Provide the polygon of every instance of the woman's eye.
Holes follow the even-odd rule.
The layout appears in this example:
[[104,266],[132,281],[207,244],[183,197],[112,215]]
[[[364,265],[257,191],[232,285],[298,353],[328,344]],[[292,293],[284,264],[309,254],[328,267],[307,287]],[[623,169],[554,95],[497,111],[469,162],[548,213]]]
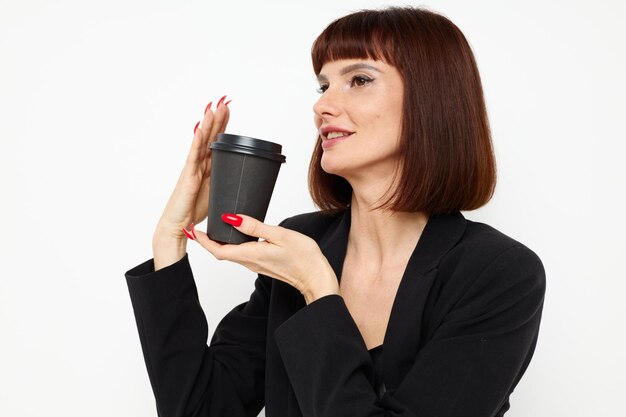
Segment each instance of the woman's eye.
[[365,85],[373,81],[374,80],[368,77],[359,75],[358,76],[354,76],[351,80],[351,84],[350,82],[351,87],[360,87]]
[[319,93],[322,94],[328,89],[328,85],[321,85],[315,90]]

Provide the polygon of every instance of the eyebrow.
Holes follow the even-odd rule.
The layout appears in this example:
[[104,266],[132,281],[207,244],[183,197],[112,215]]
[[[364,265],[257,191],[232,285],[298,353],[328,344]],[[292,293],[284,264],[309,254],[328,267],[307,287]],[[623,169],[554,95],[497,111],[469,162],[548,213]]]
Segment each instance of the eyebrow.
[[[341,69],[340,74],[340,75],[344,75],[353,71],[361,69],[367,69],[375,71],[381,73],[381,71],[377,68],[371,65],[363,63],[357,63],[355,64],[349,65]],[[328,78],[324,75],[320,73],[317,77],[318,81],[328,81]]]

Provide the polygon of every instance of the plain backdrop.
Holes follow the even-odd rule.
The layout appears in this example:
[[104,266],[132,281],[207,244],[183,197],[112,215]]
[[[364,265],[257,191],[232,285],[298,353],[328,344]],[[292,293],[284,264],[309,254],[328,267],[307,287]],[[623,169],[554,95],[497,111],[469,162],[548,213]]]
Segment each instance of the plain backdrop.
[[[228,93],[232,115],[228,131],[282,142],[287,161],[281,170],[266,220],[271,225],[293,214],[315,210],[307,191],[306,174],[315,136],[312,107],[318,95],[309,57],[311,42],[331,20],[361,8],[407,3],[358,0],[302,2],[276,1],[138,1],[0,0],[0,416],[155,416],[156,411],[123,272],[151,257],[151,235],[185,159],[195,126],[208,102]],[[464,213],[467,218],[488,223],[533,249],[544,260],[548,285],[542,325],[535,358],[511,399],[510,417],[599,416],[623,414],[622,398],[626,388],[625,283],[626,240],[624,147],[626,124],[626,7],[623,1],[440,1],[419,3],[450,18],[464,32],[475,53],[483,81],[499,169],[499,183],[493,200],[481,210]],[[211,333],[223,315],[250,296],[255,275],[241,266],[218,261],[191,241],[188,250]]]

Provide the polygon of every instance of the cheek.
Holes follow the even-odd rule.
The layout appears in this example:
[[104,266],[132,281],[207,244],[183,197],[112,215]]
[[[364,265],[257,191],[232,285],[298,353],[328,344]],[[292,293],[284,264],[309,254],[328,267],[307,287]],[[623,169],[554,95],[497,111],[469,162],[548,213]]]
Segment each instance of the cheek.
[[385,120],[387,116],[385,109],[377,103],[360,103],[360,105],[353,107],[349,113],[350,119],[355,123],[357,127],[364,128],[369,131],[381,129],[386,124]]
[[401,118],[393,111],[382,111],[378,110],[371,113],[367,118],[372,129],[378,132],[385,132],[386,136],[390,134],[394,134],[399,131],[399,127],[401,122]]
[[364,117],[365,120],[373,121],[377,124],[384,125],[384,128],[388,128],[401,122],[402,104],[395,99],[393,100],[386,99],[373,101],[366,106],[363,106],[361,113]]
[[380,121],[381,125],[385,125],[389,132],[393,132],[393,134],[399,136],[400,134],[402,122],[402,102],[395,101],[388,104],[387,110],[383,115],[382,113]]

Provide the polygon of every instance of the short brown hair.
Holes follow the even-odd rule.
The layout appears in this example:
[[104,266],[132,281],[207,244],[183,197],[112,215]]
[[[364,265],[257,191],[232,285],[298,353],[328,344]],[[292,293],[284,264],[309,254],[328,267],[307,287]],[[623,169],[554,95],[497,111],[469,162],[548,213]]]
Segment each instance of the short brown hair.
[[[380,10],[362,10],[335,20],[317,37],[312,48],[312,58],[315,75],[319,74],[324,63],[342,59],[367,59],[382,60],[398,69],[403,79],[404,89],[403,111],[400,142],[402,161],[394,175],[402,174],[394,194],[377,207],[398,211],[423,211],[434,214],[476,209],[486,204],[493,195],[496,183],[496,165],[481,81],[473,53],[464,35],[448,18],[422,8],[404,7],[393,7]],[[321,210],[335,212],[346,209],[351,201],[352,187],[343,177],[327,173],[321,167],[321,137],[318,137],[309,168],[309,189],[314,202]]]

